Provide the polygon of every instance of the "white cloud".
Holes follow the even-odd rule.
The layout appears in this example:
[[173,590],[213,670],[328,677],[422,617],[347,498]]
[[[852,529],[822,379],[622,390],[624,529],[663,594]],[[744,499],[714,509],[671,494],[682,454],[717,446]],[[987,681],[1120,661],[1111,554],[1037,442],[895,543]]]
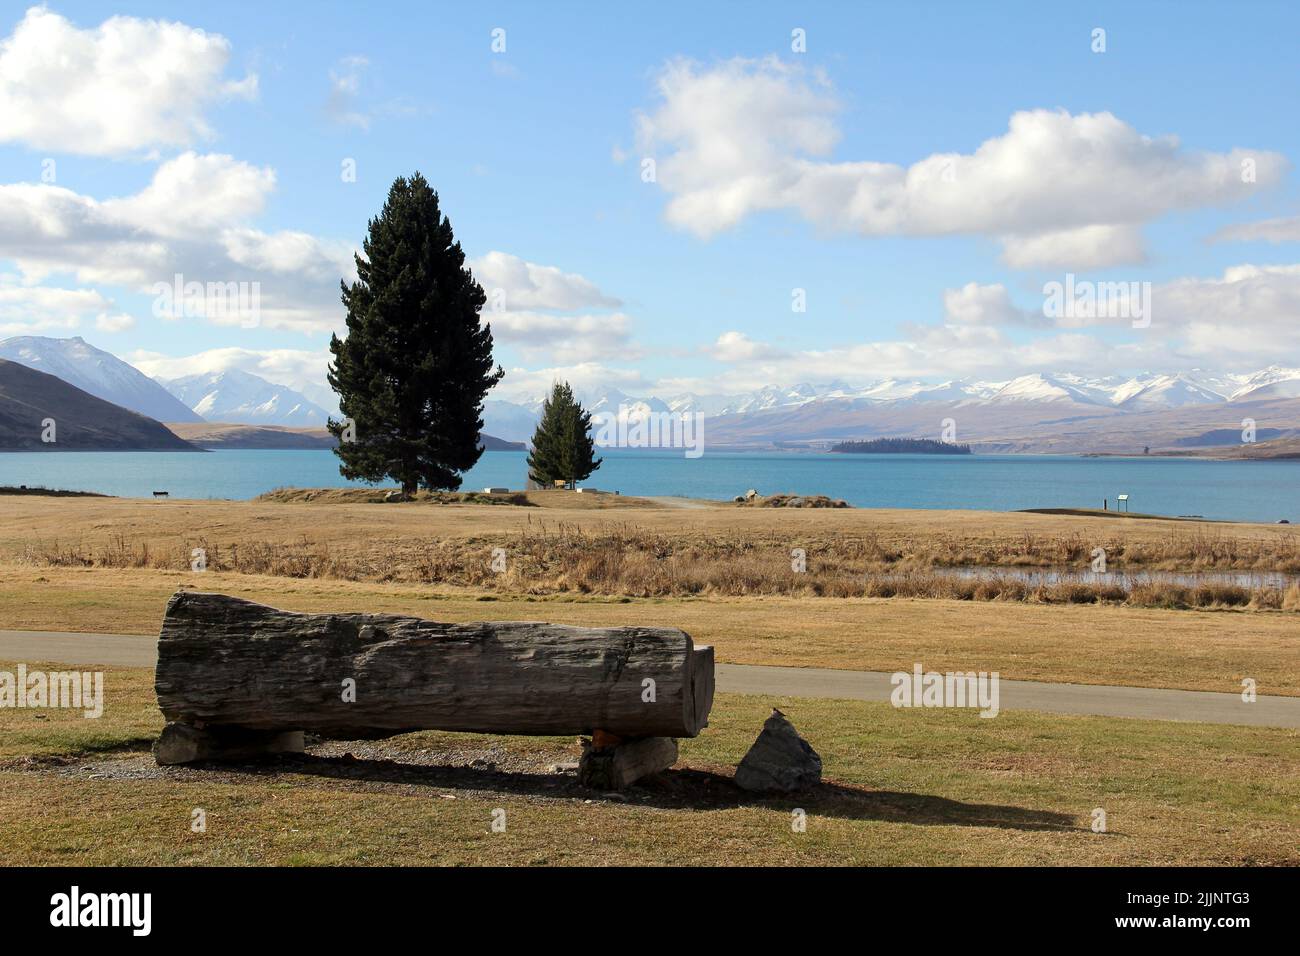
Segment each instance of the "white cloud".
[[502,251],[492,251],[466,262],[488,297],[481,319],[491,325],[496,343],[517,346],[526,360],[538,360],[565,365],[586,363],[613,358],[628,360],[639,358],[643,353],[631,340],[631,318],[620,311],[593,313],[586,310],[613,310],[623,305],[619,299],[603,292],[595,283],[578,274],[565,272],[556,267],[537,264]]
[[549,366],[532,370],[520,367],[508,367],[504,378],[489,395],[489,399],[519,402],[527,402],[547,394],[555,381],[568,381],[579,394],[595,389],[612,386],[633,394],[639,394],[649,388],[651,384],[639,370],[607,366],[596,362],[582,362],[577,364]]
[[255,74],[235,82],[224,77],[231,46],[224,37],[174,22],[114,16],[92,29],[82,29],[44,7],[32,7],[0,46],[0,142],[19,142],[34,148],[81,154],[114,156],[144,153],[154,147],[183,147],[212,135],[204,110],[213,102],[232,97],[253,98],[258,90]]
[[752,361],[779,357],[784,354],[781,350],[767,344],[756,342],[748,337],[744,332],[732,330],[723,333],[707,351],[712,357],[724,362]]
[[134,317],[123,313],[117,314],[102,314],[96,317],[95,325],[98,330],[108,333],[116,333],[128,330],[136,326],[136,321]]
[[125,198],[105,200],[101,207],[107,220],[129,225],[157,236],[180,238],[246,221],[260,213],[276,182],[275,172],[269,167],[256,167],[227,155],[187,152],[160,164],[149,184],[141,192]]
[[566,273],[555,267],[539,265],[504,252],[491,251],[480,257],[471,259],[467,263],[489,298],[489,309],[495,303],[494,293],[499,291],[501,306],[507,310],[530,309],[574,310],[585,308],[618,308],[622,303],[618,299],[605,294],[592,282],[578,274]]
[[1075,270],[1101,269],[1117,265],[1142,263],[1147,259],[1140,229],[1129,225],[1094,224],[1066,230],[1025,236],[1008,236],[1003,238],[1003,261],[1014,269],[1046,269],[1064,265]]
[[[829,158],[840,136],[834,118],[840,106],[824,76],[770,58],[762,60],[733,59],[708,68],[683,59],[668,63],[658,76],[659,105],[638,120],[638,142],[643,154],[657,158],[657,183],[671,196],[665,213],[670,223],[706,238],[736,225],[748,215],[765,210],[792,210],[819,226],[870,236],[980,234],[1008,242],[1007,261],[1036,266],[1058,265],[1078,269],[1142,258],[1137,227],[1175,210],[1234,202],[1278,182],[1287,164],[1279,153],[1242,149],[1207,154],[1183,149],[1176,138],[1144,136],[1110,113],[1072,115],[1062,110],[1032,110],[1013,113],[1006,132],[985,141],[972,154],[934,153],[908,166],[870,161],[835,162]],[[1255,182],[1243,183],[1243,165],[1253,163]],[[1120,240],[1117,248],[1107,248],[1106,239]]]
[[985,285],[972,282],[960,288],[945,290],[943,296],[945,320],[949,324],[961,326],[1047,325],[1041,311],[1035,314],[1019,308],[1012,303],[1007,289],[1000,283]]
[[250,228],[236,228],[223,231],[219,238],[226,254],[232,261],[249,268],[266,272],[285,275],[300,275],[336,282],[343,276],[355,277],[354,251],[352,245],[343,241],[325,240],[303,232],[287,230],[269,234]]
[[[971,283],[943,294],[943,325],[903,325],[899,339],[842,344],[827,349],[788,350],[751,339],[741,332],[726,332],[707,352],[726,366],[722,373],[706,380],[674,379],[669,390],[687,388],[708,393],[748,391],[773,383],[844,381],[858,383],[886,379],[1007,378],[1054,369],[1101,375],[1152,369],[1206,368],[1252,370],[1271,364],[1300,364],[1300,264],[1271,266],[1243,265],[1229,268],[1219,277],[1186,277],[1156,286],[1151,290],[1152,324],[1147,328],[1133,331],[1131,318],[1096,320],[1095,325],[1127,327],[1129,340],[1111,341],[1072,327],[1075,321],[1060,320],[1055,330],[1040,310],[1017,307],[1003,285]],[[1021,333],[1034,327],[1044,330],[1025,342]]]
[[113,306],[112,300],[95,289],[69,289],[47,286],[22,284],[12,275],[0,274],[0,335],[32,334],[43,332],[70,332],[79,328],[83,322],[92,319],[101,331],[119,331],[129,326],[124,323],[132,322],[129,316],[109,313]]
[[1300,216],[1276,218],[1254,222],[1230,225],[1220,230],[1212,237],[1212,241],[1266,241],[1274,243],[1296,241],[1300,241]]
[[1152,330],[1168,330],[1181,337],[1180,351],[1216,363],[1245,361],[1258,364],[1293,363],[1300,359],[1300,265],[1257,266],[1248,264],[1227,268],[1221,278],[1182,278],[1153,289]]
[[490,324],[495,342],[518,346],[527,358],[539,357],[562,363],[576,363],[612,358],[628,360],[639,358],[642,353],[631,341],[631,323],[629,317],[621,313],[606,315],[556,315],[527,311],[495,311],[482,312],[482,320]]
[[342,328],[344,311],[338,300],[338,281],[356,278],[351,246],[292,231],[265,233],[247,222],[261,211],[275,183],[274,171],[240,162],[228,156],[185,153],[160,165],[148,187],[133,195],[100,201],[51,184],[0,184],[0,258],[12,259],[27,284],[66,274],[82,283],[118,286],[150,294],[156,282],[172,285],[179,274],[185,282],[259,284],[262,325],[313,334]]

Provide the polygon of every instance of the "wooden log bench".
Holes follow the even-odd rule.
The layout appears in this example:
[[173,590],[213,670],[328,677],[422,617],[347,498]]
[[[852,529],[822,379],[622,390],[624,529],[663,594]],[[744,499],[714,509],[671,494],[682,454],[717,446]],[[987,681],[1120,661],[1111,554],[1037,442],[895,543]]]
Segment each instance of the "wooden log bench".
[[305,614],[284,611],[226,595],[180,591],[168,602],[159,639],[155,689],[166,724],[154,752],[159,764],[242,758],[261,753],[302,752],[304,732],[335,739],[375,739],[423,729],[518,735],[590,735],[578,775],[590,785],[616,789],[676,762],[676,738],[696,736],[706,726],[714,691],[713,648],[695,645],[685,631],[660,627],[580,627],[534,622],[440,623],[393,614]]

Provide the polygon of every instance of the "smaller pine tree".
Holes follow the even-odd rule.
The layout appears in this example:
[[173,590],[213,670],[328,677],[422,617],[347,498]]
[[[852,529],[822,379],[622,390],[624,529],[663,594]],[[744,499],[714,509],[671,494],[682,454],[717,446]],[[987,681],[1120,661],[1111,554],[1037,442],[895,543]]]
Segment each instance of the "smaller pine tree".
[[530,479],[544,486],[551,486],[557,481],[564,481],[569,488],[587,478],[599,467],[603,459],[594,458],[595,445],[591,433],[591,416],[576,400],[568,383],[556,382],[542,410],[542,415],[532,440],[532,450],[527,460]]

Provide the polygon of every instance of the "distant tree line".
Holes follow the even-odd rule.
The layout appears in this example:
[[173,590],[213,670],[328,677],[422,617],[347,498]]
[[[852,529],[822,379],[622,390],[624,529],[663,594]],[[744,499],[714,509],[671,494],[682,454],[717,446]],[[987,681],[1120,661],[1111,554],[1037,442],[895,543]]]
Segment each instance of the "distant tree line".
[[969,445],[944,442],[932,439],[900,438],[881,438],[869,440],[842,442],[831,448],[831,452],[866,454],[922,454],[967,455],[972,453]]

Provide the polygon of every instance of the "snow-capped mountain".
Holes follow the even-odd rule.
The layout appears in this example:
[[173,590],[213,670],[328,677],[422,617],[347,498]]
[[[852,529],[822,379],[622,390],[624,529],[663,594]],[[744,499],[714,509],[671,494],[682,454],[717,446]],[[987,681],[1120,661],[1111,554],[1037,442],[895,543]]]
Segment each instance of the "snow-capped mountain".
[[326,411],[295,390],[269,382],[261,377],[236,369],[229,369],[224,371],[198,374],[161,382],[169,392],[203,418],[212,422],[310,427],[324,427],[329,416]]
[[1052,376],[1039,373],[1018,377],[1006,383],[986,400],[995,403],[1046,403],[1075,402],[1088,405],[1094,400],[1083,390],[1067,384]]
[[799,384],[791,386],[783,386],[771,385],[740,397],[735,401],[726,405],[716,414],[742,414],[791,405],[796,405],[815,400],[819,395],[818,390],[809,384]]
[[[686,392],[666,398],[630,396],[618,388],[589,388],[579,391],[579,399],[592,413],[611,412],[635,420],[653,412],[702,413],[719,425],[778,418],[771,427],[785,439],[798,441],[833,423],[858,421],[862,415],[894,414],[925,418],[927,405],[976,412],[983,410],[995,417],[1000,408],[1020,421],[1034,420],[1040,407],[1044,422],[1076,417],[1135,414],[1275,399],[1300,398],[1300,369],[1273,367],[1249,374],[1213,374],[1202,371],[1088,377],[1070,373],[1034,373],[1004,381],[954,380],[939,383],[889,378],[856,386],[841,382],[770,385],[747,393],[707,395]],[[485,430],[509,439],[528,441],[538,420],[543,398],[539,397],[520,402],[489,400],[484,407]]]
[[1230,401],[1255,400],[1267,398],[1285,398],[1300,397],[1300,369],[1289,369],[1276,366],[1272,366],[1251,375],[1238,377],[1234,383],[1238,387],[1228,396]]
[[1147,381],[1134,379],[1117,389],[1112,397],[1113,404],[1125,408],[1174,408],[1200,404],[1207,404],[1225,401],[1227,397],[1183,374],[1157,376]]
[[62,339],[37,336],[21,336],[0,341],[0,357],[52,375],[96,397],[161,422],[201,422],[202,418],[158,383],[131,365],[87,343],[80,337]]

